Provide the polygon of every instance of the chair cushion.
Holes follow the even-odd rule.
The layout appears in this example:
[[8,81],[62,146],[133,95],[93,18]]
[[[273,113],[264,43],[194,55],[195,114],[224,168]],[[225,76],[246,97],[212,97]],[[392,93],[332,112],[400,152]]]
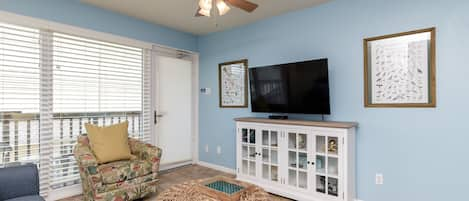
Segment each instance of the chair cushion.
[[39,195],[39,185],[38,170],[36,166],[37,165],[29,164],[28,165],[24,165],[12,167],[0,168],[0,200],[6,200],[19,197],[33,195]]
[[37,195],[32,195],[30,196],[24,196],[11,199],[5,200],[6,201],[44,201],[44,200],[41,196]]
[[104,184],[111,184],[124,181],[129,180],[151,174],[152,172],[152,165],[150,162],[143,160],[127,160],[125,161],[118,161],[100,165],[98,167],[98,172],[101,176]]
[[117,124],[105,127],[99,127],[92,124],[85,124],[88,135],[90,142],[91,149],[96,157],[99,164],[121,160],[126,160],[130,159],[131,155],[131,151],[128,142],[128,122],[126,121],[123,123]]

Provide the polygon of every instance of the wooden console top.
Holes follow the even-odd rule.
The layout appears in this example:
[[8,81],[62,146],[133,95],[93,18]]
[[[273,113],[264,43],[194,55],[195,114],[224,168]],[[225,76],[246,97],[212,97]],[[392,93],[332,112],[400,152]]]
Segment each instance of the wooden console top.
[[235,121],[240,122],[264,123],[275,124],[291,125],[306,126],[326,127],[333,128],[350,128],[357,127],[359,123],[353,122],[342,122],[320,121],[298,120],[289,119],[285,120],[270,119],[264,118],[245,117],[243,118],[235,118]]

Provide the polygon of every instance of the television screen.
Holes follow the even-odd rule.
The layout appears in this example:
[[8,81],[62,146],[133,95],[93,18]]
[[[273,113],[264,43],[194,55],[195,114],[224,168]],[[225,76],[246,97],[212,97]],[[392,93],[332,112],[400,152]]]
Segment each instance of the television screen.
[[249,73],[252,112],[279,113],[323,114],[330,114],[329,92],[328,71],[328,59],[315,60],[262,67],[250,68]]

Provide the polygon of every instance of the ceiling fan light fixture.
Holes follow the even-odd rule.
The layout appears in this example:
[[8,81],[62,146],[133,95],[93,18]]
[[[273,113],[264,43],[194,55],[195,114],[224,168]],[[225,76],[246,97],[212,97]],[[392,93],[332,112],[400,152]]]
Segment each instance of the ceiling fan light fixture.
[[200,9],[198,12],[199,14],[205,16],[210,17],[210,12],[212,11],[204,9]]
[[199,0],[199,4],[198,4],[200,8],[201,9],[197,12],[201,15],[205,16],[210,17],[210,13],[212,8],[212,0]]
[[201,9],[202,10],[210,11],[212,8],[212,0],[200,0],[198,6],[199,4],[199,6]]
[[217,6],[219,13],[221,16],[225,15],[230,9],[230,8],[226,3],[224,0],[217,0],[216,6]]

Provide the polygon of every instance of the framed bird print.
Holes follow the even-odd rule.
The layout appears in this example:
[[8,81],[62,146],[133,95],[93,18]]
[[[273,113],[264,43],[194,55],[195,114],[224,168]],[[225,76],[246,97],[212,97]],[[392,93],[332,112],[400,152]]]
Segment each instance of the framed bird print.
[[247,71],[248,67],[248,60],[244,59],[242,60],[227,62],[219,64],[219,106],[222,108],[239,108],[248,107],[248,87],[248,83],[247,79],[248,79]]
[[435,28],[425,29],[401,33],[382,36],[364,39],[364,92],[365,107],[436,107],[435,60]]

